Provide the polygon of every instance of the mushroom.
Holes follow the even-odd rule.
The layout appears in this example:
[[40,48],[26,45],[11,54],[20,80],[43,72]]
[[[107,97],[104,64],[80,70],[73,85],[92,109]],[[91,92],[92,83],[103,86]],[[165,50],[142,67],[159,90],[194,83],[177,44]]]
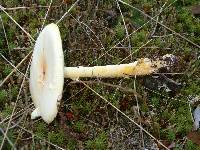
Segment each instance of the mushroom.
[[147,58],[138,59],[140,60],[127,64],[111,65],[101,66],[85,67],[81,66],[77,67],[64,67],[64,59],[62,47],[62,43],[60,35],[59,29],[56,24],[53,23],[46,26],[39,35],[36,41],[33,53],[32,61],[30,69],[30,90],[32,98],[34,104],[36,109],[31,113],[31,120],[41,116],[43,120],[47,123],[51,123],[57,115],[58,110],[57,106],[62,96],[62,93],[64,81],[64,77],[69,78],[73,80],[77,80],[82,77],[99,77],[106,78],[125,77],[139,75],[145,75],[150,74],[156,71],[160,68],[165,66],[164,62],[160,60],[152,61]]

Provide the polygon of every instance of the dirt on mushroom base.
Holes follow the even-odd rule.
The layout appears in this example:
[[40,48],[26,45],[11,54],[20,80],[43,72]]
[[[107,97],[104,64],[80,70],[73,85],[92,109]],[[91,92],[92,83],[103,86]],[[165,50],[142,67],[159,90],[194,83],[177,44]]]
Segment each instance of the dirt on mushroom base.
[[[136,83],[137,91],[144,99],[138,99],[141,113],[140,117],[137,116],[137,107],[136,98],[132,95],[126,92],[122,92],[117,89],[101,85],[89,85],[94,89],[126,113],[137,120],[155,136],[164,142],[169,145],[174,142],[175,147],[182,149],[190,148],[195,149],[192,143],[183,139],[192,128],[192,124],[189,107],[186,102],[199,94],[199,70],[198,49],[159,26],[155,29],[156,24],[152,22],[150,25],[143,28],[130,37],[131,49],[128,47],[129,41],[122,42],[106,54],[105,53],[126,34],[120,14],[115,2],[100,1],[98,5],[98,9],[94,11],[97,5],[96,2],[81,1],[68,17],[62,21],[60,25],[65,53],[65,62],[66,66],[118,64],[117,63],[130,54],[130,50],[134,52],[133,59],[127,59],[124,63],[129,63],[137,58],[147,57],[153,58],[172,53],[178,57],[178,64],[168,70],[162,70],[161,72],[171,72],[165,77],[159,75],[137,78]],[[115,148],[118,144],[124,146],[133,146],[134,144],[128,137],[120,135],[122,131],[135,131],[135,126],[129,123],[131,127],[124,127],[128,121],[112,108],[103,102],[86,88],[79,92],[85,86],[78,84],[67,84],[71,81],[66,80],[64,93],[59,112],[64,113],[63,118],[59,115],[54,123],[48,126],[41,122],[43,121],[29,122],[29,117],[22,119],[21,125],[39,135],[43,138],[47,139],[61,147],[82,148],[96,148],[100,142],[102,150],[110,144]],[[160,16],[159,20],[171,28],[185,36],[194,42],[199,44],[198,27],[199,21],[198,17],[194,18],[189,12],[189,8],[195,1],[181,1],[176,3]],[[31,45],[27,37],[19,30],[15,24],[2,13],[2,16],[8,39],[12,55],[9,54],[4,34],[1,26],[0,35],[0,51],[16,65],[28,52]],[[22,9],[9,11],[22,26],[34,35],[41,26],[47,8],[38,7],[41,5],[49,5],[44,1],[40,1],[35,4],[28,2],[22,4],[17,0],[13,0],[13,4],[9,1],[5,2],[4,7],[27,6],[32,8],[26,9]],[[1,116],[5,116],[11,112],[19,90],[21,82],[23,78],[19,73],[15,73],[4,85],[1,91],[0,97],[1,107]],[[148,20],[141,15],[125,6],[120,5],[127,25],[129,34]],[[54,22],[60,18],[61,16],[71,4],[69,3],[65,4],[60,1],[55,1],[52,5],[61,7],[52,7],[46,23]],[[158,13],[165,2],[154,3],[141,1],[131,5],[137,6],[152,16]],[[105,79],[101,81],[124,87],[134,88],[134,78],[130,79]],[[33,141],[29,133],[23,131],[17,142],[17,147],[32,147]],[[17,110],[25,108],[30,102],[27,82],[21,95]],[[1,64],[0,79],[4,79],[12,69],[3,59],[0,59]],[[39,149],[42,147],[48,147],[46,143],[35,137],[35,147]],[[11,139],[16,139],[21,130],[17,127],[8,135]],[[154,29],[153,41],[141,49],[137,49],[149,40],[151,34]],[[25,72],[28,60],[19,68],[21,72]],[[181,83],[182,87],[169,85],[173,84],[168,79]],[[68,127],[64,132],[64,137],[59,131],[61,127],[65,130],[64,126]],[[98,37],[95,36],[83,23],[87,24]],[[77,18],[81,15],[79,24],[73,17]],[[104,55],[101,59],[95,60],[102,55]],[[56,141],[56,137],[63,137]],[[166,89],[172,90],[166,93]],[[184,74],[173,74],[179,72]],[[78,25],[82,22],[82,27]],[[106,49],[102,49],[102,44]],[[16,118],[16,123],[20,118]],[[87,136],[82,138],[82,134]],[[9,146],[8,141],[5,146]],[[131,142],[127,144],[126,140]],[[144,138],[144,142],[148,141]],[[198,105],[198,103],[191,107]],[[111,120],[115,118],[116,121]]]

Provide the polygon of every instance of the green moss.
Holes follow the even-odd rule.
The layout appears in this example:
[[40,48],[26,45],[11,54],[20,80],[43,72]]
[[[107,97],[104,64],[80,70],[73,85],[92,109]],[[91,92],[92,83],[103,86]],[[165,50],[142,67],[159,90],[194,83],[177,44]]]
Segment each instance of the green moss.
[[11,7],[12,5],[12,7],[16,6],[18,6],[16,5],[20,3],[19,0],[11,0],[7,1],[3,1],[3,4],[9,7]]
[[175,141],[176,136],[175,132],[171,129],[168,129],[166,135],[167,138],[171,143],[174,139]]
[[157,97],[153,97],[152,99],[151,97],[151,101],[153,105],[153,106],[158,107],[160,102],[159,103],[159,99]]
[[16,98],[19,92],[19,87],[15,85],[11,88],[11,93],[13,98]]
[[200,147],[192,142],[191,140],[188,140],[185,146],[185,149],[188,150],[200,150]]
[[90,140],[86,141],[86,147],[84,148],[88,149],[92,149],[103,150],[107,148],[108,142],[107,134],[104,132],[102,132],[102,133],[98,135],[98,137],[93,140]]
[[105,38],[103,38],[104,40],[104,44],[105,42],[106,47],[111,48],[113,43],[113,39],[115,39],[110,35],[105,35]]
[[144,44],[146,40],[147,42],[147,32],[143,30],[139,31],[141,32],[137,32],[131,36],[131,44],[135,46],[141,46],[142,44],[143,42]]
[[174,116],[172,116],[172,118],[170,120],[172,124],[175,124],[176,132],[182,135],[182,136],[186,134],[187,132],[191,131],[191,130],[193,126],[193,122],[191,117],[191,113],[187,105],[185,104],[186,105],[182,105],[182,106],[177,108],[178,110],[176,111]]
[[7,93],[6,90],[0,90],[0,104],[2,104],[6,102]]
[[92,102],[85,102],[83,106],[82,104],[81,111],[86,114],[87,114],[92,110],[92,106],[93,106]]
[[77,121],[74,126],[75,131],[78,132],[83,132],[85,130],[86,126],[86,124],[82,121]]
[[188,85],[182,90],[184,94],[189,95],[199,95],[200,93],[200,89],[199,82],[192,81],[194,82],[191,81],[189,85]]
[[200,27],[199,22],[200,24],[200,20],[193,17],[193,15],[192,15],[190,10],[186,8],[182,8],[178,11],[177,20],[177,24],[176,22],[177,26],[176,24],[175,29],[178,32],[184,32],[182,31],[190,33],[191,36],[190,39],[193,40],[192,36],[193,37],[195,35],[194,41],[197,37],[198,40],[200,28],[198,27]]
[[115,28],[115,35],[117,39],[122,40],[123,39],[125,35],[125,31],[124,27],[120,22]]
[[77,149],[77,141],[73,139],[68,139],[67,148],[67,150],[72,150]]
[[106,93],[104,96],[105,98],[106,99],[110,102],[115,106],[119,108],[119,100],[121,96],[120,92],[118,91],[112,91],[114,92],[109,92],[109,94]]
[[[175,4],[175,6],[179,8],[183,6],[186,6],[193,5],[199,2],[198,0],[178,0]],[[171,1],[172,1],[173,0],[171,0]]]
[[65,134],[63,130],[59,130],[58,132],[53,131],[48,133],[48,139],[49,141],[55,143],[53,144],[63,145],[65,140]]
[[36,125],[36,130],[35,128],[36,132],[35,130],[36,135],[42,138],[45,138],[46,137],[48,132],[46,124],[43,122],[38,122]]
[[82,115],[87,114],[92,110],[92,108],[93,104],[94,106],[93,102],[91,102],[85,101],[85,103],[83,98],[83,100],[79,99],[81,100],[77,100],[74,105],[74,108],[79,110],[81,114],[84,114]]
[[146,21],[140,12],[134,9],[132,9],[130,10],[131,14],[131,18],[130,19],[132,20],[130,20],[134,26],[135,25],[137,27],[138,27],[142,26],[145,22]]
[[[16,138],[16,136],[12,130],[9,130],[7,134],[7,136],[12,143],[16,142],[14,141]],[[8,149],[12,149],[12,148],[8,141],[6,140],[8,139],[5,139],[3,147],[3,149],[7,150]],[[0,135],[0,143],[2,143],[3,137],[4,136]],[[1,132],[0,131],[0,133],[1,133]]]
[[11,105],[5,105],[3,111],[1,113],[4,118],[8,116],[9,115],[11,115],[13,108],[13,106]]
[[39,0],[39,2],[42,6],[43,5],[47,4],[47,0]]
[[7,65],[5,65],[5,67],[3,71],[4,76],[7,76],[12,70],[11,66]]
[[[112,63],[116,64],[128,54],[121,49],[114,49],[97,61],[92,62],[97,58],[103,54],[109,49],[116,44],[118,40],[122,40],[125,36],[125,29],[119,11],[116,6],[116,2],[108,1],[99,1],[95,15],[92,9],[97,6],[96,2],[90,2],[81,1],[71,12],[76,18],[85,23],[91,28],[103,43],[105,50],[100,50],[101,46],[93,34],[89,32],[85,34],[83,29],[73,20],[69,21],[69,16],[59,23],[63,45],[65,52],[65,63],[73,66],[73,62],[77,64],[104,65],[107,63]],[[181,102],[173,100],[167,100],[149,92],[143,91],[143,77],[137,77],[141,86],[137,86],[137,92],[147,99],[146,103],[139,101],[140,109],[143,112],[141,117],[145,119],[146,115],[148,115],[150,110],[155,114],[151,117],[152,127],[150,131],[152,133],[161,140],[175,141],[178,149],[184,149],[177,141],[185,137],[187,133],[192,128],[191,113],[187,105]],[[160,14],[159,20],[175,31],[188,38],[197,44],[200,43],[200,22],[198,17],[194,17],[190,11],[190,7],[200,0],[179,0]],[[78,149],[83,141],[86,149],[107,149],[108,143],[108,139],[105,130],[100,127],[104,131],[95,138],[85,141],[84,140],[76,141],[76,139],[66,139],[64,131],[60,131],[60,126],[58,122],[47,126],[43,121],[35,123],[34,133],[42,138],[47,139],[59,146],[65,145],[67,149]],[[165,53],[175,53],[180,59],[184,61],[185,56],[192,58],[198,57],[198,50],[177,36],[154,38],[150,45],[160,49],[154,49],[146,48],[133,56],[133,59],[140,57],[148,57],[161,56]],[[38,5],[46,5],[50,2],[46,0],[40,0],[34,4],[31,2],[23,5],[29,7],[33,7],[30,9],[20,9],[9,12],[20,25],[33,36],[41,26],[42,22],[41,16],[44,17],[47,9],[38,7]],[[98,116],[93,112],[97,106],[101,106],[106,104],[97,96],[90,91],[85,90],[74,96],[73,91],[70,97],[69,104],[75,116],[82,116],[90,114],[91,118],[95,120]],[[28,47],[29,42],[24,33],[10,20],[8,16],[2,13],[1,15],[4,23],[11,53],[15,55],[11,58],[15,64],[19,61],[18,55],[21,51],[12,50],[16,47]],[[198,80],[199,74],[199,64],[197,60],[192,65],[187,73],[180,77],[181,83],[186,83],[181,93],[185,97],[191,95],[199,95],[200,89]],[[129,33],[133,32],[149,20],[149,18],[144,17],[141,13],[127,6],[119,3],[126,22]],[[14,84],[8,81],[10,85],[10,90],[0,90],[0,103],[3,116],[11,114],[13,106],[9,103],[5,104],[5,99],[10,99],[14,102],[19,90],[19,84],[15,85],[17,77],[17,73],[13,75]],[[160,1],[156,3],[152,0],[124,0],[128,3],[138,8],[152,16],[156,15],[165,2],[167,7],[173,0],[168,0]],[[124,99],[123,95],[127,95],[126,91],[122,93],[117,90],[112,91],[112,88],[105,88],[99,85],[89,85],[118,108],[121,106],[120,101]],[[130,37],[132,47],[139,47],[145,43],[149,39],[149,34],[155,26],[151,20],[150,23],[139,30]],[[63,1],[63,5],[59,8],[53,7],[49,13],[46,23],[56,22],[69,7],[70,3],[65,5]],[[81,118],[74,119],[69,126],[76,132],[83,134],[87,130],[87,126]],[[8,51],[3,31],[0,24],[0,46],[2,54],[9,58]],[[9,74],[13,68],[3,62],[1,66],[1,73],[0,78]],[[18,0],[4,1],[6,7],[14,7],[14,5],[22,6],[21,2]],[[172,32],[168,32],[158,24],[154,35],[170,34]],[[114,13],[114,21],[110,24],[108,20],[103,20],[108,16],[104,16],[108,10]],[[188,141],[184,148],[187,149],[197,149],[192,142]],[[130,79],[125,81],[126,79],[122,81],[122,86],[126,86],[132,89],[133,85],[129,85]],[[108,82],[118,85],[117,80],[110,78]],[[126,113],[129,113],[131,106],[135,101],[133,97],[133,100],[127,108]],[[176,63],[177,71],[184,70],[184,66],[180,66]],[[71,51],[68,53],[67,49],[84,49],[77,52]],[[51,5],[58,6],[62,3],[58,1]],[[116,46],[127,45],[127,40]],[[166,76],[174,80],[177,76]],[[162,95],[175,96],[162,92]],[[92,42],[88,37],[88,33],[93,40]],[[72,90],[81,90],[77,85],[77,89],[69,89]],[[109,120],[105,124],[114,123]],[[136,52],[137,48],[133,48],[132,51]],[[163,50],[167,47],[172,50]],[[21,66],[22,72],[25,68]],[[186,98],[180,100],[185,102]],[[98,50],[90,51],[94,48]],[[119,122],[118,126],[123,125]],[[173,94],[179,95],[178,92]],[[112,116],[111,112],[108,117]],[[39,35],[37,33],[34,38]],[[7,82],[5,86],[7,89]]]
[[166,109],[160,113],[160,117],[161,117],[166,120],[170,119],[171,118],[171,114],[168,109]]

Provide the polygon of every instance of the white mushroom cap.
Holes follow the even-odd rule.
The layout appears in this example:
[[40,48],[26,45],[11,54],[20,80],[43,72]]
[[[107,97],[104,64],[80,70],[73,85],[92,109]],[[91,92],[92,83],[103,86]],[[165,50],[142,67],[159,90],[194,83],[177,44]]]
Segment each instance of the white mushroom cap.
[[36,109],[32,112],[31,117],[33,119],[37,118],[37,117],[41,116],[44,121],[48,123],[52,122],[56,116],[58,111],[57,108],[57,104],[60,99],[61,100],[64,81],[64,59],[63,55],[62,44],[59,30],[57,26],[57,25],[52,23],[52,24],[47,25],[42,31],[36,41],[35,47],[34,48],[32,61],[30,69],[30,90],[34,105],[35,105]]

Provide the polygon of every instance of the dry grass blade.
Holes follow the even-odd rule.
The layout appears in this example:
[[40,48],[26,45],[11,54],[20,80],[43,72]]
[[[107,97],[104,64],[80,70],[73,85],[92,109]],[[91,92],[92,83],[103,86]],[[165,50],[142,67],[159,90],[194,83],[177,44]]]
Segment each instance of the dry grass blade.
[[[81,22],[74,17],[74,16],[70,14],[70,16],[74,18],[79,24],[79,25],[83,26],[82,25],[84,26],[91,31],[96,38],[100,43],[103,50],[105,50],[104,46],[103,46],[102,42],[92,29],[85,23],[83,22]],[[94,39],[91,38],[89,34],[87,32],[87,30],[86,32],[84,27],[82,27],[86,33],[87,34],[88,34],[88,35],[95,43]],[[96,42],[95,44],[97,45]]]
[[[3,85],[9,78],[16,70],[16,69],[20,67],[25,60],[32,54],[32,51],[30,51],[20,62],[9,74],[10,75],[7,75],[5,79],[0,83],[0,87],[4,86]],[[25,76],[26,76],[26,75],[25,74]]]
[[[19,7],[6,8],[2,8],[5,10],[10,11],[24,9],[29,9],[42,8],[49,8],[49,6],[44,6],[38,5],[40,6],[28,7],[23,6]],[[61,6],[50,6],[54,8],[60,7]]]
[[11,55],[11,53],[8,41],[7,36],[4,25],[1,15],[0,16],[0,20],[2,24],[4,34],[6,41],[7,46],[9,51],[9,55]]
[[[140,30],[151,22],[151,20],[148,21],[142,25],[133,32],[131,33],[123,39],[118,42],[103,54],[93,61],[94,62],[95,62],[107,54],[109,53],[107,52],[109,52],[113,49],[117,47],[118,47],[119,44],[124,41],[131,36]],[[159,13],[161,13],[169,8],[176,0],[174,2],[170,4],[166,7],[163,9],[157,14],[153,17],[151,18],[154,19],[158,16],[161,14]],[[141,47],[137,48],[140,49],[140,48]]]
[[[25,81],[25,77],[23,77],[23,78],[19,92],[17,96],[16,103],[15,101],[14,107],[12,111],[11,116],[8,123],[5,133],[5,134],[2,141],[0,148],[1,150],[3,148],[4,142],[9,129],[11,122],[13,116],[16,108],[17,106],[18,100],[20,95]],[[28,66],[26,70],[25,75],[27,75],[29,68],[31,60],[28,64]]]
[[33,37],[20,25],[15,21],[16,20],[5,11],[4,6],[3,8],[0,4],[0,9],[14,22],[27,36],[33,41],[35,41]]
[[[12,119],[13,120],[19,117],[24,114],[25,111],[31,108],[32,105],[33,107],[33,103],[27,106],[23,109],[22,109],[17,112],[13,114]],[[10,121],[8,120],[12,117],[9,115],[3,119],[0,123],[0,125],[5,122],[8,121]]]
[[58,20],[56,24],[60,24],[58,23],[61,22],[64,18],[65,16],[69,14],[69,13],[77,4],[80,0],[78,0],[66,11],[68,12],[64,13],[64,15]]
[[[135,94],[134,94],[137,104],[137,112],[139,116],[137,117],[141,117],[140,110],[140,108],[137,95]],[[145,149],[145,145],[144,140],[143,130],[141,128],[140,130],[142,141],[142,145],[144,150]],[[136,93],[136,77],[138,76],[135,76],[134,85],[134,90]],[[140,120],[139,124],[142,128],[142,124]]]
[[0,128],[0,130],[3,135],[7,140],[12,147],[12,149],[17,150],[13,143],[12,142],[9,138],[4,132],[2,128]]
[[138,127],[153,139],[158,142],[161,146],[164,146],[162,147],[168,150],[170,149],[167,147],[161,142],[150,133],[145,129],[137,123],[123,112],[119,109],[106,99],[94,90],[89,86],[83,82],[81,80],[80,82],[82,82],[82,84],[83,84],[89,89],[102,99],[107,103],[110,105],[124,116]]
[[122,17],[124,27],[125,29],[127,39],[128,37],[128,41],[129,45],[128,48],[130,52],[130,57],[132,61],[131,47],[131,43],[129,35],[128,30],[126,26],[126,25],[123,14],[122,13],[120,6],[118,2],[118,0],[116,0],[117,6],[120,12],[121,17]]
[[30,79],[23,74],[25,73],[22,73],[19,69],[15,68],[17,67],[15,66],[4,56],[0,53],[1,57],[7,62],[15,69],[27,79]]
[[48,144],[53,146],[58,149],[62,150],[66,150],[65,149],[58,146],[59,145],[54,144],[49,141],[48,141],[43,138],[41,138],[41,137],[36,135],[32,132],[28,130],[23,127],[19,126],[21,125],[15,125],[26,132],[31,134],[32,135],[34,136],[32,137],[36,137],[42,140],[46,143],[48,143]]
[[41,31],[43,28],[48,15],[50,9],[52,4],[52,0],[51,0],[46,13],[44,19],[43,24],[42,22]]
[[118,64],[120,64],[125,60],[130,57],[135,53],[139,51],[141,49],[152,41],[152,39],[149,40],[144,44],[136,50],[126,57],[119,62]]
[[[6,88],[10,83],[6,82],[11,75],[16,71],[24,75],[23,81],[15,82],[13,85],[20,87],[12,114],[3,119],[0,124],[8,125],[6,129],[6,133],[2,132],[4,140],[1,144],[10,143],[14,150],[13,145],[21,146],[26,140],[32,142],[31,144],[35,146],[39,146],[43,140],[45,148],[64,149],[71,141],[70,132],[64,131],[70,139],[64,139],[64,142],[59,142],[54,138],[50,138],[49,134],[44,136],[38,137],[39,133],[50,133],[54,136],[60,135],[52,133],[59,131],[64,126],[75,128],[76,123],[85,124],[86,128],[93,128],[94,130],[80,131],[87,135],[88,139],[81,139],[80,144],[78,138],[72,137],[78,144],[74,144],[77,150],[87,148],[89,142],[97,142],[99,133],[103,131],[107,134],[105,139],[108,144],[109,148],[118,143],[127,146],[137,146],[130,142],[129,135],[132,139],[135,126],[139,137],[134,142],[138,140],[139,142],[138,146],[144,149],[151,145],[150,141],[157,144],[163,149],[168,149],[169,140],[167,134],[163,135],[162,130],[170,128],[175,136],[179,134],[170,121],[166,119],[159,118],[161,106],[170,111],[170,105],[181,102],[189,104],[190,115],[188,118],[192,117],[192,106],[181,97],[184,95],[177,95],[173,98],[169,93],[162,93],[162,89],[157,92],[157,89],[145,88],[149,78],[157,77],[163,74],[169,75],[173,80],[179,78],[174,74],[179,74],[183,75],[186,73],[177,73],[184,71],[177,67],[176,73],[170,70],[165,70],[170,73],[154,73],[153,77],[147,76],[140,78],[135,79],[131,78],[109,80],[112,84],[97,80],[91,81],[66,81],[63,93],[63,98],[64,102],[60,104],[60,110],[64,115],[63,119],[59,114],[54,123],[47,126],[44,124],[46,128],[44,132],[39,130],[38,125],[43,124],[42,120],[30,121],[34,124],[33,129],[28,129],[27,120],[24,116],[27,115],[26,109],[31,109],[32,104],[28,105],[29,97],[25,106],[26,107],[15,113],[15,107],[22,98],[19,98],[24,80],[29,78],[21,72],[19,68],[31,56],[32,50],[20,63],[15,66],[2,55],[2,57],[14,68],[11,73],[7,76],[7,72],[3,74],[4,78],[0,85]],[[0,11],[4,12],[16,25],[26,33],[23,27],[26,27],[33,33],[43,29],[45,23],[49,22],[58,18],[57,25],[59,25],[61,33],[66,63],[72,65],[78,64],[91,65],[95,62],[99,65],[110,64],[119,64],[126,60],[129,62],[133,55],[139,58],[144,57],[153,58],[156,52],[156,57],[168,53],[179,54],[175,44],[170,45],[172,42],[181,40],[180,47],[187,43],[188,48],[193,46],[200,47],[197,43],[191,41],[183,34],[176,33],[171,26],[167,27],[162,21],[168,20],[172,14],[162,13],[178,0],[162,2],[155,4],[145,2],[150,9],[142,11],[122,0],[106,1],[92,1],[88,3],[78,0],[73,1],[64,0],[57,9],[52,9],[52,0],[48,1],[42,3],[49,6],[41,6],[40,2],[27,4],[22,5],[31,7],[22,7],[4,8],[1,6],[12,7],[3,3],[0,7]],[[25,17],[30,17],[21,24],[21,18],[19,9],[23,9],[22,11],[29,11],[37,13],[35,20],[42,20],[41,27],[33,21],[28,20],[33,18],[29,14]],[[9,142],[8,132],[16,131],[20,131],[14,144]],[[105,19],[108,11],[114,12],[116,16],[112,16],[116,22],[109,24],[112,21]],[[70,111],[75,116],[75,120],[66,120],[66,112]],[[16,20],[20,19],[19,24],[6,11],[8,10],[17,16]],[[3,39],[3,44],[9,47],[8,41],[11,41],[8,33],[8,39]],[[140,35],[145,37],[145,41],[135,42]],[[113,132],[118,126],[120,130],[116,138]],[[154,126],[154,122],[160,125],[162,120],[167,126]],[[119,39],[117,35],[119,33],[118,26],[123,33]],[[29,135],[29,137],[20,139],[21,134]],[[176,115],[178,107],[175,107],[172,115]],[[19,43],[21,39],[15,42],[23,49],[23,45]],[[154,105],[154,96],[160,106]],[[80,83],[82,88],[71,84]],[[31,34],[27,34],[30,41],[35,39],[30,38]],[[94,95],[97,95],[96,100],[91,100]],[[143,7],[138,1],[136,6]],[[102,93],[106,94],[105,97],[99,93],[103,89]],[[122,133],[123,127],[128,134]],[[173,6],[170,10],[174,10],[177,6]],[[17,50],[16,54],[25,50]],[[150,128],[143,125],[146,124],[151,125]],[[181,139],[176,137],[175,142]],[[115,144],[114,138],[119,141]],[[19,26],[25,22],[22,28]],[[94,7],[90,6],[96,6],[94,15]],[[122,88],[121,84],[127,86]],[[91,86],[89,84],[99,84]],[[154,120],[155,116],[159,120]],[[57,125],[61,128],[57,130]],[[99,98],[104,101],[98,101]],[[133,108],[137,105],[137,109]],[[103,119],[99,118],[99,114]],[[173,22],[176,19],[172,18]],[[110,3],[105,7],[104,5]],[[108,79],[102,79],[104,81]],[[169,94],[169,97],[165,96]],[[88,136],[94,134],[94,136]]]

